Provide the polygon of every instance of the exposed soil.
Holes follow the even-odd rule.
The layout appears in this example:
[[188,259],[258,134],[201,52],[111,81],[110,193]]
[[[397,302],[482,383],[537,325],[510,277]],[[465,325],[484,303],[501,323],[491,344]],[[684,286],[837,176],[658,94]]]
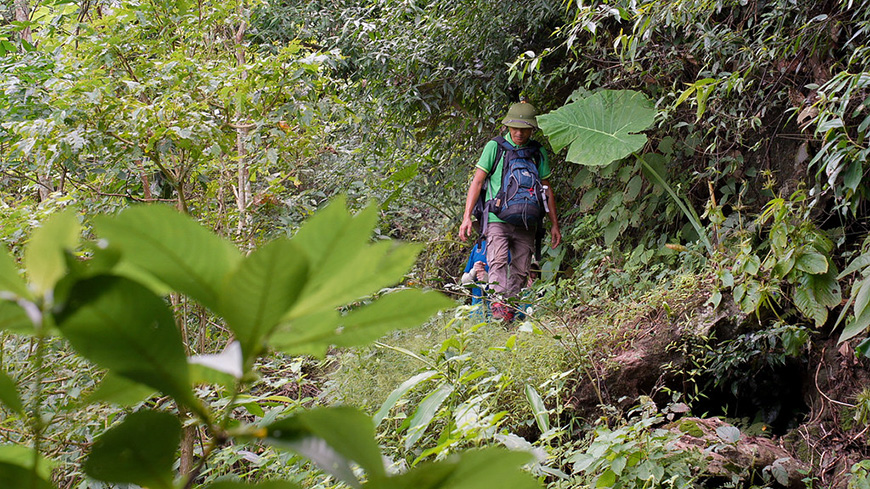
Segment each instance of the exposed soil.
[[[725,458],[710,464],[705,479],[710,487],[717,487],[736,474],[745,485],[763,483],[757,478],[766,472],[771,477],[774,461],[778,460],[776,472],[781,476],[787,468],[789,488],[804,487],[806,477],[812,478],[813,487],[846,488],[850,469],[854,463],[870,458],[868,446],[868,425],[856,421],[855,396],[870,385],[870,360],[857,358],[849,342],[837,348],[836,339],[820,336],[812,339],[807,352],[799,359],[790,357],[782,363],[752,371],[738,389],[723,387],[703,390],[708,395],[693,402],[693,411],[707,417],[692,422],[696,425],[713,429],[692,439],[683,439],[686,446],[710,446],[716,438],[715,429],[722,417],[738,424],[743,437],[722,453]],[[662,407],[671,400],[666,391],[690,392],[691,387],[715,385],[715,379],[688,376],[699,351],[714,347],[706,338],[733,338],[745,332],[759,329],[757,318],[744,315],[728,299],[716,310],[705,303],[710,291],[701,290],[697,298],[676,306],[670,303],[668,311],[656,310],[619,326],[620,343],[596,349],[600,357],[593,360],[595,381],[579,381],[568,404],[578,416],[593,420],[602,414],[601,404],[626,408],[636,405],[639,396],[650,396]],[[754,464],[765,464],[746,471],[745,454],[756,454]],[[723,468],[734,468],[729,476]]]

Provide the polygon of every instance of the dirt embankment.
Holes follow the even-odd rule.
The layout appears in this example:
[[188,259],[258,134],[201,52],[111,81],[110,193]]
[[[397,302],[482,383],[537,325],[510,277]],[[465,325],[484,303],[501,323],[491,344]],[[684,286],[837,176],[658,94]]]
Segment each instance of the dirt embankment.
[[[745,484],[770,483],[792,488],[805,486],[846,489],[852,464],[870,458],[868,432],[870,428],[870,393],[863,402],[861,393],[870,388],[870,360],[856,357],[851,343],[838,346],[834,335],[815,332],[799,357],[790,357],[774,348],[764,354],[779,356],[763,358],[755,351],[735,351],[721,348],[727,340],[744,337],[764,329],[755,317],[741,313],[735,306],[724,303],[716,311],[702,300],[688,302],[675,310],[646,312],[642,317],[617,325],[619,343],[596,349],[592,379],[577,384],[569,403],[576,414],[591,419],[601,416],[601,403],[626,409],[637,403],[639,396],[650,396],[662,407],[672,400],[667,392],[692,392],[697,386],[702,395],[692,399],[692,415],[703,414],[703,418],[682,418],[668,427],[681,433],[680,447],[705,451],[711,461],[702,479],[714,485],[736,477]],[[723,352],[747,355],[754,363],[734,361],[732,373],[721,367],[729,361]],[[739,431],[738,439],[723,440],[721,427],[734,425]],[[729,379],[716,378],[709,368],[711,360],[720,366],[716,371]]]

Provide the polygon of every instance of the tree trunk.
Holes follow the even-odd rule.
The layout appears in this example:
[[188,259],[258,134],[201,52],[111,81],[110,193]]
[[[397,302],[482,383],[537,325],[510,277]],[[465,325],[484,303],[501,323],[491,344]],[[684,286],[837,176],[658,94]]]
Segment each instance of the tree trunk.
[[[50,167],[38,168],[37,173],[38,192],[39,200],[43,201],[49,198],[54,189],[50,176]],[[26,24],[30,22],[30,10],[27,0],[14,0],[14,10],[15,20]],[[28,26],[19,32],[21,40],[32,44],[32,33],[30,27]]]
[[[238,177],[236,197],[239,216],[237,232],[241,238],[249,225],[249,217],[247,212],[250,200],[250,186],[246,144],[249,128],[242,119],[243,115],[241,107],[237,107],[235,115],[237,135]],[[243,41],[247,23],[243,20],[235,35],[236,54],[238,66],[244,66],[245,60],[245,51]],[[247,78],[247,71],[243,70],[240,75],[243,80]],[[244,9],[244,5],[240,5],[239,9]]]
[[[30,22],[30,12],[27,0],[14,0],[15,16],[16,21],[26,23]],[[30,43],[32,43],[32,34],[29,26],[24,28],[20,34],[21,39]]]

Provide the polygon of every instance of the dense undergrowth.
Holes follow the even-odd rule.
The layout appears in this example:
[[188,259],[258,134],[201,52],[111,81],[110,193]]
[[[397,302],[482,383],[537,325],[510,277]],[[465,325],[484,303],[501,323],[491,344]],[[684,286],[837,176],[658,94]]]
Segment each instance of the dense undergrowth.
[[[292,237],[334,196],[342,193],[355,211],[374,201],[367,241],[385,251],[391,239],[422,243],[418,261],[407,274],[397,273],[389,261],[370,266],[366,279],[386,270],[394,281],[330,306],[342,318],[406,287],[433,287],[465,301],[452,285],[466,257],[466,245],[454,239],[470,171],[483,143],[498,133],[504,108],[522,95],[548,113],[616,88],[643,95],[653,119],[642,147],[618,161],[576,165],[562,151],[551,154],[564,244],[544,251],[530,319],[510,327],[475,320],[465,307],[443,313],[417,330],[389,334],[364,347],[337,346],[321,358],[279,352],[296,344],[285,335],[238,380],[244,391],[232,394],[212,379],[196,386],[195,397],[239,426],[258,427],[342,402],[360,407],[378,423],[377,440],[392,470],[446,468],[465,449],[495,445],[532,451],[527,472],[551,487],[756,487],[782,485],[785,471],[806,487],[868,488],[870,261],[867,186],[870,4],[856,0],[529,1],[520,8],[484,0],[339,2],[48,1],[4,3],[0,33],[0,238],[12,257],[1,297],[2,352],[0,480],[17,480],[22,466],[56,487],[123,487],[86,478],[82,457],[139,411],[181,416],[185,434],[171,473],[190,476],[162,484],[195,488],[229,478],[252,483],[279,478],[323,489],[344,484],[298,456],[258,440],[234,439],[207,418],[197,421],[167,394],[130,388],[125,402],[90,402],[106,372],[80,357],[63,338],[22,327],[21,302],[53,318],[64,307],[55,300],[52,266],[78,280],[113,263],[95,244],[36,260],[25,251],[47,220],[74,206],[86,224],[77,238],[94,239],[88,217],[146,203],[171,205],[193,217],[247,255],[277,238]],[[219,354],[239,333],[254,345],[230,307],[218,312],[213,295],[190,297],[177,293],[166,297],[187,356]],[[703,473],[711,457],[754,440],[786,450],[760,468],[744,462],[732,475]],[[709,432],[701,455],[673,452],[679,438],[704,430],[664,431],[671,421],[692,416],[725,418],[733,427]],[[366,260],[340,266],[319,262],[309,273],[338,287]],[[47,477],[42,455],[60,464]],[[344,479],[365,478],[376,462]],[[39,290],[15,286],[23,275]],[[786,468],[786,453],[805,465]]]

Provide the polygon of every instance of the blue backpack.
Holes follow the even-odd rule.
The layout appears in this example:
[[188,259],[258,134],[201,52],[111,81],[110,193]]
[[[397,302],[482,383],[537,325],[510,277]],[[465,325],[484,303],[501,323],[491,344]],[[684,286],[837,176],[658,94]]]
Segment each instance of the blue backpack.
[[515,148],[502,137],[494,138],[498,146],[492,173],[502,161],[503,155],[504,167],[502,173],[502,184],[498,193],[489,200],[484,200],[485,189],[488,188],[488,178],[474,213],[482,223],[481,233],[485,233],[485,229],[488,222],[488,213],[491,212],[505,222],[530,229],[537,226],[547,211],[544,190],[539,177],[537,166],[541,158],[540,144],[534,141],[521,148]]

